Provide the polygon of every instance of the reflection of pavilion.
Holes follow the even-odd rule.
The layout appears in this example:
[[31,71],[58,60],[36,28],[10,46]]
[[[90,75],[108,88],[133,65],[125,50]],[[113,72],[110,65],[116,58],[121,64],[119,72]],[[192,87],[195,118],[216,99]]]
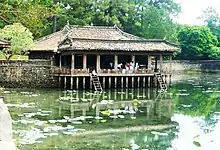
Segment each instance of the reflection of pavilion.
[[[137,104],[138,105],[134,106],[134,100],[132,100],[132,95],[129,101],[129,97],[125,95],[129,92],[125,92],[127,93],[119,94],[118,97],[120,99],[117,99],[117,95],[115,97],[115,93],[114,93],[110,96],[105,99],[103,98],[108,95],[100,95],[101,100],[97,99],[96,99],[91,100],[91,97],[93,96],[86,97],[83,95],[82,99],[90,99],[91,101],[83,102],[79,101],[79,102],[72,103],[63,101],[60,101],[59,109],[60,113],[60,115],[62,110],[70,110],[71,114],[71,117],[79,117],[80,115],[84,116],[89,115],[96,116],[100,116],[100,112],[108,109],[113,110],[123,110],[127,109],[131,110],[131,109],[135,110],[136,109],[141,110],[142,114],[148,118],[153,117],[161,118],[162,116],[171,118],[173,108],[173,104],[172,99],[167,98],[166,96],[162,99],[156,99],[151,98],[151,94],[145,97],[143,96],[144,94],[140,96],[144,97],[142,100],[138,100]],[[80,99],[79,93],[78,95],[77,93],[73,95],[75,95],[75,99]],[[154,96],[154,93],[150,93],[153,94]]]

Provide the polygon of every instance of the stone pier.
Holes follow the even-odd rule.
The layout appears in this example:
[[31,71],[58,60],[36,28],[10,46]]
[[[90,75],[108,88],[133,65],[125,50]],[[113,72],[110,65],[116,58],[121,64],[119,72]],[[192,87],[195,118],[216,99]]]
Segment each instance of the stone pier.
[[12,120],[7,107],[4,103],[3,98],[4,97],[0,97],[0,150],[16,150],[15,144],[12,139]]

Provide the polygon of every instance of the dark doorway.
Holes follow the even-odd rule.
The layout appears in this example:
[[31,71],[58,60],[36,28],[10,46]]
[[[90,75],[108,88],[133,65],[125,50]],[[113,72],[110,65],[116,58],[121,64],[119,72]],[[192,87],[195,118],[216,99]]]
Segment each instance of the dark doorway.
[[[101,55],[100,58],[100,68],[103,69],[114,69],[112,68],[114,65],[114,56],[112,55]],[[113,63],[113,65],[111,68],[110,63]]]
[[75,69],[82,69],[83,67],[83,55],[77,54],[75,56]]
[[131,55],[118,55],[118,63],[120,64],[121,63],[125,64],[126,62],[129,63],[131,62]]
[[142,55],[136,55],[135,58],[135,64],[137,62],[141,68],[147,68],[148,62],[148,56]]
[[87,67],[91,69],[92,69],[92,68],[96,70],[96,60],[97,56],[95,55],[87,55]]
[[67,68],[71,68],[71,55],[65,55],[61,56],[61,66]]

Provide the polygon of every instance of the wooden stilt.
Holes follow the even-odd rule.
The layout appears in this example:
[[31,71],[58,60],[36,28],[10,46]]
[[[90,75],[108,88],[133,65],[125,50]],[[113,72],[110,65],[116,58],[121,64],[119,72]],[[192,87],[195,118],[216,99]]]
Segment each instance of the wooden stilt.
[[64,88],[66,88],[66,75],[64,78]]
[[134,88],[134,77],[132,77],[132,88]]
[[134,98],[134,94],[135,96],[134,89],[132,87],[132,93],[131,91],[132,95],[132,101]]
[[126,88],[128,88],[128,77],[126,77]]
[[157,85],[157,81],[156,77],[153,76],[154,83],[154,87],[157,87],[158,83]]
[[138,83],[137,84],[138,89],[140,86],[140,77],[138,77],[137,80]]
[[148,76],[147,78],[148,80],[148,86],[150,89],[151,83],[151,77]]
[[117,100],[117,90],[114,90],[114,100]]
[[109,88],[111,88],[111,77],[109,77]]
[[78,91],[79,87],[79,77],[77,77],[76,80],[76,88]]
[[105,89],[105,77],[103,77],[103,89]]
[[123,88],[123,77],[121,77],[121,88]]
[[90,78],[90,90],[92,90],[92,84],[93,86],[92,82],[92,78]]
[[72,91],[73,87],[73,77],[69,77],[71,78],[71,79],[70,83],[71,81],[70,86],[72,87],[70,87]]
[[128,100],[128,89],[126,89],[126,100]]
[[150,99],[151,99],[150,94],[150,88],[148,88],[147,93],[147,98]]
[[59,86],[61,89],[61,77],[60,76],[58,78],[59,82]]
[[83,77],[83,89],[85,89],[85,77]]
[[117,77],[115,77],[115,88],[117,88]]
[[145,88],[146,84],[146,77],[143,77],[143,86],[142,84],[143,88]]

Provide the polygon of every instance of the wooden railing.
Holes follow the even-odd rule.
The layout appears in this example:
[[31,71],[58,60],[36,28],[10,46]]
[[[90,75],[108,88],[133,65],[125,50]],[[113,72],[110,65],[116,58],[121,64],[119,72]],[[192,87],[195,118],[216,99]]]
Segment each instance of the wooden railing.
[[[132,70],[128,70],[122,69],[124,70],[114,69],[102,69],[98,70],[98,73],[101,74],[153,74],[154,72],[153,70],[147,69],[142,69]],[[57,74],[67,75],[76,74],[88,74],[89,72],[89,70],[85,69],[75,69],[63,68],[59,69],[61,68],[55,68],[54,73]]]

